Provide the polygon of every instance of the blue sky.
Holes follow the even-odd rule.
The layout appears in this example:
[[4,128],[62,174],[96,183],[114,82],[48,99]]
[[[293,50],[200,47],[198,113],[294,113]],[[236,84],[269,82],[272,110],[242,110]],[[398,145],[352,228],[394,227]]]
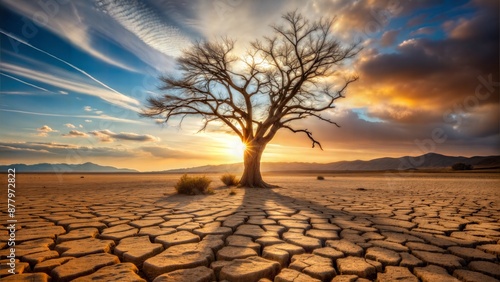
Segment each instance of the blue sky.
[[336,16],[334,31],[342,42],[360,42],[365,49],[345,68],[357,73],[361,79],[349,89],[347,96],[334,111],[327,113],[342,126],[337,128],[315,121],[306,121],[305,126],[316,133],[325,150],[311,149],[308,139],[290,133],[280,132],[264,154],[264,161],[296,161],[325,162],[405,155],[418,155],[432,151],[445,154],[470,156],[499,154],[499,129],[498,2],[493,0],[429,1],[304,1],[253,1],[231,0],[205,1],[132,0],[114,1],[25,1],[1,0],[0,5],[0,95],[0,163],[78,163],[90,161],[101,164],[132,168],[145,171],[242,161],[238,138],[216,130],[197,133],[202,121],[195,118],[186,119],[181,128],[175,123],[165,125],[138,115],[148,95],[159,95],[159,75],[176,74],[175,59],[195,40],[210,40],[226,35],[237,40],[236,56],[243,53],[249,42],[270,33],[269,25],[279,22],[281,14],[296,9],[310,19]]

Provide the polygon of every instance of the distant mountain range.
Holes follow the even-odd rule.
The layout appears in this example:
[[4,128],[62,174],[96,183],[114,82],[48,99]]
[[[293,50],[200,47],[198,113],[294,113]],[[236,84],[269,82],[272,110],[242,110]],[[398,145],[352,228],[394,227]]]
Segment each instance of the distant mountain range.
[[[451,168],[452,165],[460,162],[473,165],[474,168],[500,168],[500,156],[455,157],[442,155],[434,153],[430,153],[415,157],[408,156],[397,158],[380,158],[367,161],[358,160],[352,161],[341,161],[329,163],[308,163],[298,162],[286,163],[282,162],[270,163],[261,163],[261,169],[264,172],[297,171],[370,171],[403,170],[423,169],[444,168]],[[243,172],[243,163],[237,163],[235,164],[211,165],[189,168],[167,170],[162,172],[175,173],[201,173],[224,172]]]
[[[280,162],[261,163],[261,170],[264,172],[305,171],[377,171],[449,168],[456,163],[463,163],[472,165],[475,169],[500,168],[500,156],[487,156],[459,157],[447,156],[434,153],[427,154],[415,157],[408,156],[397,158],[380,158],[367,161],[356,160],[354,161],[343,161],[328,163]],[[123,173],[139,172],[137,170],[122,168],[117,168],[110,166],[103,166],[89,162],[82,164],[54,164],[44,163],[31,165],[21,164],[4,165],[0,166],[0,172],[5,172],[10,168],[16,168],[16,172],[41,172],[64,173],[80,172]],[[237,173],[243,171],[243,163],[234,163],[236,164],[213,165],[158,171],[155,173],[213,173],[228,172]]]
[[113,173],[123,173],[138,172],[137,170],[121,168],[117,168],[110,166],[103,166],[89,162],[81,164],[67,164],[63,163],[59,164],[55,164],[43,163],[31,165],[21,164],[14,164],[6,166],[4,165],[0,166],[0,171],[6,171],[10,168],[15,168],[17,173],[22,172],[34,172],[61,173],[84,172],[90,172]]

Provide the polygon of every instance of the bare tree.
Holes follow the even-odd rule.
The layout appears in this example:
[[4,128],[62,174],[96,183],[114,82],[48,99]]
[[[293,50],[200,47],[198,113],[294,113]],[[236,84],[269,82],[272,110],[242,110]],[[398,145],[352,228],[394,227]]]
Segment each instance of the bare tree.
[[260,169],[261,156],[266,146],[281,128],[297,133],[303,133],[311,140],[313,148],[321,145],[308,129],[292,127],[292,122],[308,118],[316,118],[331,124],[338,126],[335,122],[321,116],[321,112],[334,108],[336,100],[343,97],[346,89],[358,77],[344,77],[342,83],[336,87],[331,76],[338,76],[337,72],[346,60],[354,57],[359,51],[357,43],[344,47],[331,33],[333,19],[327,20],[322,19],[312,22],[304,18],[299,12],[289,12],[282,17],[284,24],[272,26],[274,32],[272,37],[265,37],[252,43],[245,56],[238,57],[233,54],[234,41],[226,38],[213,42],[198,42],[183,53],[177,62],[181,72],[180,77],[167,76],[161,78],[163,83],[160,89],[167,93],[159,97],[150,97],[142,115],[149,117],[161,117],[167,122],[175,117],[183,118],[187,116],[201,116],[204,122],[201,130],[205,130],[211,122],[220,121],[239,137],[246,146],[244,154],[244,171],[240,181],[240,186],[255,187],[273,187],[262,180]]

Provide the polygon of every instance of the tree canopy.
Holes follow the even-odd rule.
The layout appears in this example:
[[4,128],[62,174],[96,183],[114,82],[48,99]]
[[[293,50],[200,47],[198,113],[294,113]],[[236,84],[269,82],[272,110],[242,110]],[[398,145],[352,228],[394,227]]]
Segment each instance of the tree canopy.
[[337,126],[335,122],[322,116],[322,112],[335,108],[335,101],[343,97],[348,86],[357,80],[357,76],[345,76],[339,86],[331,77],[338,77],[345,61],[356,56],[360,49],[358,43],[345,46],[332,34],[332,26],[334,19],[321,19],[311,22],[295,10],[282,16],[283,24],[272,26],[273,36],[267,36],[253,42],[243,56],[234,53],[235,41],[225,38],[212,41],[199,41],[183,52],[182,56],[177,60],[180,76],[171,75],[161,77],[163,95],[149,98],[147,106],[142,115],[150,117],[161,117],[167,122],[176,117],[180,117],[180,123],[187,116],[200,116],[203,121],[201,130],[206,129],[209,124],[218,120],[238,136],[247,147],[244,157],[245,170],[239,184],[246,186],[267,187],[260,174],[260,159],[265,147],[281,128],[297,133],[304,133],[314,146],[321,147],[321,143],[313,137],[313,133],[306,128],[294,128],[294,121],[310,118],[315,118]]

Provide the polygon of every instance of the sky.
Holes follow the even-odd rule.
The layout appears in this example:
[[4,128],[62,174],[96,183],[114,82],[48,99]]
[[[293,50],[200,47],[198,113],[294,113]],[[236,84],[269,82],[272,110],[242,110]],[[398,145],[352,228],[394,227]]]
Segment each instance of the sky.
[[251,41],[271,34],[271,25],[278,23],[284,13],[296,10],[311,20],[334,17],[333,30],[335,36],[344,44],[359,43],[363,48],[356,58],[346,63],[345,68],[357,74],[360,79],[348,88],[345,99],[338,102],[336,109],[323,114],[339,124],[340,128],[318,120],[305,120],[301,125],[311,131],[325,149],[313,148],[305,135],[280,130],[263,155],[264,162],[331,162],[343,160],[366,160],[382,157],[416,156],[431,152],[459,156],[500,155],[499,40],[499,2],[495,0],[418,1],[378,0],[355,1],[345,0],[260,0],[254,1],[232,0],[199,1],[175,0],[96,0],[80,1],[58,0],[37,1],[0,0],[0,164],[71,163],[93,162],[97,164],[148,171],[242,162],[242,145],[236,136],[217,130],[198,132],[202,124],[200,117],[187,118],[180,127],[177,119],[165,125],[162,121],[139,116],[148,96],[161,94],[159,75],[178,74],[176,59],[195,41],[213,40],[224,35],[237,41],[236,56],[242,56]]

